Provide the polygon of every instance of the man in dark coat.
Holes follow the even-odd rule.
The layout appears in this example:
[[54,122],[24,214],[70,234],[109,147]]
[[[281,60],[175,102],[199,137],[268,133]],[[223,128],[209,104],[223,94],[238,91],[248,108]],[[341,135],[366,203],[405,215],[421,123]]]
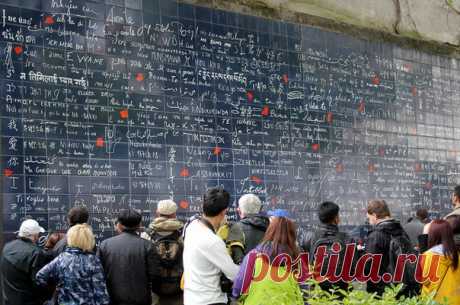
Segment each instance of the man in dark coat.
[[141,214],[134,210],[130,209],[120,211],[117,221],[117,230],[120,234],[102,242],[99,248],[99,255],[105,271],[107,282],[107,286],[112,305],[151,305],[152,286],[159,272],[159,262],[151,242],[142,238],[137,234],[140,227],[142,218]]
[[48,257],[36,244],[40,233],[46,232],[33,218],[23,221],[18,232],[18,238],[6,244],[3,249],[1,261],[2,283],[5,305],[41,305],[48,298],[47,291],[38,287],[35,283],[35,275],[48,261]]
[[[338,225],[340,222],[339,211],[340,209],[338,205],[332,202],[327,201],[320,204],[318,211],[318,215],[320,222],[319,227],[313,232],[309,231],[301,242],[301,246],[302,250],[309,253],[310,263],[314,263],[315,256],[319,246],[326,247],[326,254],[329,254],[335,242],[341,246],[336,274],[339,274],[344,263],[345,255],[346,245],[352,243],[350,236],[346,233],[339,231]],[[327,281],[320,283],[320,287],[324,290],[328,291],[332,289],[347,289],[350,284],[343,281],[339,281],[333,284]],[[328,261],[324,260],[320,270],[322,275],[326,274],[328,265]],[[350,264],[354,262],[352,258]]]
[[245,194],[238,200],[238,212],[241,220],[231,225],[227,242],[231,246],[232,258],[236,264],[240,264],[246,254],[257,246],[263,238],[268,227],[269,223],[269,219],[265,216],[260,214],[262,204],[259,198],[253,194]]
[[[400,222],[392,218],[388,206],[384,200],[378,199],[370,201],[367,208],[367,215],[370,224],[374,226],[368,236],[366,248],[366,253],[371,254],[380,254],[382,258],[379,273],[379,277],[385,273],[389,273],[394,276],[394,271],[395,263],[399,254],[414,254],[415,252],[409,237],[401,225]],[[371,293],[383,294],[385,287],[390,286],[393,282],[386,282],[382,280],[375,283],[371,281],[367,281],[367,291]],[[406,282],[403,289],[399,294],[409,296],[417,293],[419,288],[412,278],[411,281]],[[406,273],[414,269],[406,264],[404,271]],[[391,245],[393,243],[393,250]],[[395,250],[400,253],[394,252]]]

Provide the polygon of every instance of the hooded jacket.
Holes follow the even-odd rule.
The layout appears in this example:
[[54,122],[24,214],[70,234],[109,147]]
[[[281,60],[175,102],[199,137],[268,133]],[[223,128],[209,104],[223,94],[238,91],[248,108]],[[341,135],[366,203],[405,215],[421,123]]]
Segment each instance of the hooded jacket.
[[237,223],[241,228],[244,234],[244,244],[245,248],[244,250],[245,254],[246,254],[257,246],[263,238],[267,229],[269,225],[269,220],[267,217],[260,215],[249,215],[241,220],[241,221]]
[[30,240],[25,238],[19,238],[6,244],[4,247],[1,259],[2,283],[5,302],[6,305],[35,305],[42,304],[45,299],[50,296],[46,296],[47,291],[38,287],[35,282],[35,274],[50,260],[43,251]]
[[[141,234],[141,237],[152,242],[156,255],[159,259],[159,265],[160,275],[157,276],[152,284],[154,292],[160,296],[160,299],[164,300],[166,296],[180,298],[182,294],[180,292],[180,280],[183,273],[183,243],[182,232],[184,225],[183,223],[175,218],[159,217],[153,219],[146,231]],[[162,242],[172,241],[171,240],[177,241],[180,246],[179,250],[176,252],[159,252],[161,247]],[[162,253],[167,255],[171,260],[175,262],[174,265],[162,263]],[[168,256],[172,254],[173,256]]]
[[[321,223],[318,228],[318,229],[313,232],[308,232],[302,241],[301,247],[304,251],[309,253],[310,264],[314,263],[315,254],[317,250],[315,244],[322,239],[326,239],[334,241],[340,242],[343,247],[352,242],[352,240],[348,234],[339,231],[338,225],[334,224],[327,224]],[[328,291],[331,289],[348,289],[348,283],[341,281],[339,281],[333,284],[327,281],[320,283],[320,285],[323,290]],[[343,248],[340,253],[337,270],[341,270],[344,263],[345,255],[345,249]],[[327,271],[326,266],[322,266],[321,271],[324,275]]]
[[[379,270],[380,276],[387,271],[385,267],[390,265],[390,243],[392,236],[395,237],[403,236],[411,245],[410,238],[404,230],[399,221],[392,219],[388,219],[380,222],[376,225],[374,227],[369,234],[366,248],[366,252],[370,254],[382,254],[381,268]],[[367,286],[367,291],[371,293],[375,292],[379,295],[383,294],[385,287],[391,285],[391,283],[386,283],[382,281],[375,283],[368,281]]]
[[158,234],[161,236],[165,236],[169,235],[174,232],[178,231],[180,233],[179,236],[181,235],[184,224],[176,218],[156,217],[150,224],[147,230],[141,234],[141,237],[150,240],[151,238],[151,234],[154,233]]
[[236,264],[240,264],[242,261],[245,255],[255,248],[262,240],[269,225],[269,220],[267,217],[257,214],[253,215],[249,215],[245,217],[238,222],[234,223],[230,228],[227,240],[227,244],[228,243],[236,242],[243,245],[243,248],[235,246],[231,248],[231,254],[232,258]]

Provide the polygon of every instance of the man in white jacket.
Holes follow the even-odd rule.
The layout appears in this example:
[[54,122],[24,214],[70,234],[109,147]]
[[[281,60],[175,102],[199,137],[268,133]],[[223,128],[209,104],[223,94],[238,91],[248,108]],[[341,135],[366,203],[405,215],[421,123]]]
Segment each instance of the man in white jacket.
[[184,266],[184,305],[224,305],[228,303],[227,295],[221,290],[220,283],[222,273],[229,279],[233,281],[237,274],[239,267],[232,260],[222,239],[215,233],[225,218],[229,204],[230,196],[228,192],[220,188],[211,188],[203,197],[203,216],[190,223],[186,228],[184,244],[183,262]]

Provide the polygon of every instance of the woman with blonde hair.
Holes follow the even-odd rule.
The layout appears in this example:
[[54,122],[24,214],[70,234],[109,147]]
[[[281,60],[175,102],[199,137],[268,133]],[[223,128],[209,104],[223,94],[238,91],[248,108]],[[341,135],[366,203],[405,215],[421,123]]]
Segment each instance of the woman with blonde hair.
[[42,286],[46,286],[52,283],[56,283],[58,292],[57,297],[58,304],[71,305],[106,305],[110,303],[102,267],[101,263],[98,257],[92,252],[95,245],[95,239],[91,229],[87,224],[79,224],[71,227],[67,233],[67,247],[64,252],[43,268],[37,273],[36,278],[37,283]]

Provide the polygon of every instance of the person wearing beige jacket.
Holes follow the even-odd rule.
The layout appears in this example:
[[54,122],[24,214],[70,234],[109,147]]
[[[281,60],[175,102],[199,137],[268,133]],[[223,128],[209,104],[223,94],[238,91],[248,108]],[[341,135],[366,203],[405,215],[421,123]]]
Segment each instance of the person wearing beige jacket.
[[451,196],[451,200],[454,207],[453,211],[446,215],[444,218],[445,219],[450,216],[453,215],[460,215],[460,185],[455,186],[455,187]]

